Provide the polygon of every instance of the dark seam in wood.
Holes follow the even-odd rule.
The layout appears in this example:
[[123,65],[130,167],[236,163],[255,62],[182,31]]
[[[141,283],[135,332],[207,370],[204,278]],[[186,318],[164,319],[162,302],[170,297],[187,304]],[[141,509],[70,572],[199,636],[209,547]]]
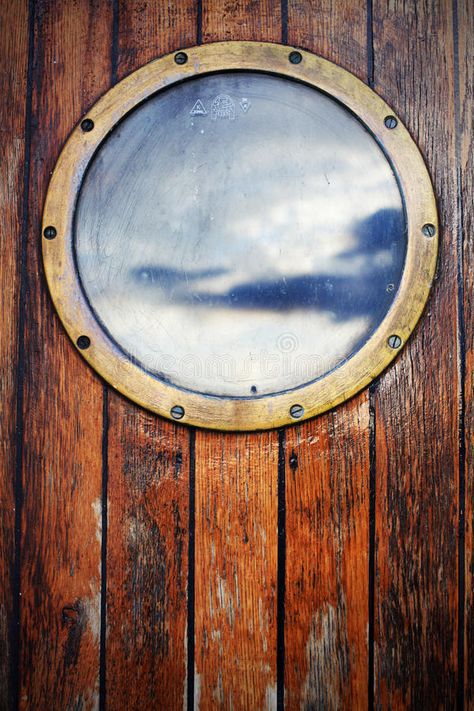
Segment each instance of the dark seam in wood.
[[277,711],[284,711],[284,693],[285,671],[284,667],[285,659],[285,600],[286,566],[286,477],[285,454],[285,430],[281,429],[278,433],[278,534],[277,569]]
[[369,586],[368,593],[368,710],[373,711],[374,707],[374,687],[375,673],[374,636],[375,614],[375,539],[376,525],[376,441],[375,392],[375,383],[369,387],[369,546],[368,569]]
[[464,710],[464,669],[465,661],[464,657],[465,599],[465,502],[466,492],[465,469],[466,454],[465,441],[465,379],[466,357],[465,334],[464,295],[463,243],[463,231],[464,223],[461,168],[461,126],[459,48],[459,30],[458,5],[457,0],[452,1],[453,36],[455,139],[456,172],[457,180],[457,254],[458,258],[457,271],[458,311],[457,325],[459,356],[458,362],[459,368],[458,380],[459,398],[459,414],[458,425],[459,447],[459,470],[458,475],[459,497],[458,530],[458,641],[457,657],[458,667],[457,700],[457,707],[460,711]]
[[25,369],[25,315],[27,287],[27,252],[29,217],[30,174],[31,156],[32,116],[33,78],[35,34],[35,0],[29,0],[28,17],[28,55],[25,109],[23,191],[20,267],[19,304],[17,344],[17,378],[15,476],[14,488],[15,496],[15,529],[14,536],[15,546],[12,590],[13,594],[12,617],[10,632],[11,646],[11,659],[10,664],[12,709],[18,709],[20,690],[21,616],[21,524],[23,504],[22,472],[24,428],[23,412]]

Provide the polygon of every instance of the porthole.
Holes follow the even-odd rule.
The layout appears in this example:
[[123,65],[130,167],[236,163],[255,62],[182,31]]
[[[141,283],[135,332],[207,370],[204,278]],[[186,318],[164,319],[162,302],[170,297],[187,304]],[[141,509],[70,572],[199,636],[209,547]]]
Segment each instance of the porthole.
[[[400,351],[421,315],[435,270],[438,233],[436,207],[430,179],[418,149],[401,122],[381,98],[348,72],[310,53],[278,45],[232,41],[195,47],[151,62],[115,86],[88,112],[65,146],[51,179],[43,217],[44,235],[54,225],[54,238],[43,239],[44,262],[51,295],[64,325],[84,357],[114,387],[144,407],[177,421],[216,429],[249,430],[276,427],[311,417],[340,403],[367,385]],[[87,332],[88,346],[79,345]]]

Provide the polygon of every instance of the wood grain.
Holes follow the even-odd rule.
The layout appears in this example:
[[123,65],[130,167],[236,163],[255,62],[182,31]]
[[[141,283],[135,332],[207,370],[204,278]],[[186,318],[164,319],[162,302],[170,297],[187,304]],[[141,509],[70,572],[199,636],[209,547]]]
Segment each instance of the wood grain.
[[[189,456],[189,430],[148,413],[109,390],[107,585],[107,653],[106,657],[107,705],[109,709],[123,709],[126,699],[127,709],[181,709],[186,702],[187,618],[189,488],[190,461]],[[197,31],[196,3],[192,0],[177,3],[124,0],[119,2],[118,23],[118,44],[116,74],[119,79],[156,57],[178,48],[196,43]]]
[[0,409],[0,648],[0,708],[10,708],[15,695],[10,669],[13,662],[13,636],[16,632],[14,615],[15,520],[16,436],[16,408],[17,389],[20,385],[18,338],[20,297],[22,225],[22,217],[25,198],[23,192],[25,161],[25,125],[27,86],[28,42],[28,2],[20,0],[19,2],[0,5],[0,27],[9,27],[9,31],[0,34],[0,95],[3,99],[0,114],[1,135],[0,150],[0,209],[2,216],[0,227]]
[[[196,556],[195,607],[196,619],[195,642],[195,697],[200,709],[276,709],[276,596],[278,436],[276,432],[249,435],[243,434],[222,435],[198,430],[196,434]],[[207,42],[227,39],[281,41],[281,5],[275,0],[250,1],[246,0],[204,0],[202,4],[202,39]]]
[[272,432],[258,435],[259,446],[255,447],[255,435],[223,435],[198,432],[196,438],[196,623],[195,691],[196,709],[274,709],[276,699],[276,555],[277,509],[276,505],[278,452]]
[[[286,523],[287,543],[285,623],[285,672],[286,708],[362,709],[367,707],[368,654],[367,639],[368,614],[369,474],[369,400],[367,390],[334,411],[296,427],[286,429]],[[366,2],[312,1],[289,2],[288,11],[288,43],[311,50],[339,64],[364,80],[367,76],[366,24]]]
[[73,348],[59,323],[49,299],[43,278],[40,257],[40,219],[47,182],[62,144],[73,126],[97,96],[107,88],[110,72],[108,39],[111,23],[108,4],[78,0],[70,3],[45,0],[35,4],[35,34],[33,104],[32,119],[34,129],[30,178],[29,224],[25,310],[25,358],[23,491],[21,569],[21,682],[20,707],[24,709],[96,708],[98,703],[100,607],[102,384]]
[[459,186],[461,201],[461,216],[460,230],[463,253],[462,271],[464,278],[464,301],[463,305],[465,358],[464,363],[464,388],[465,418],[464,422],[466,487],[465,492],[465,656],[464,660],[465,678],[465,709],[471,711],[474,707],[474,268],[474,226],[472,197],[474,193],[474,152],[472,138],[472,128],[474,124],[474,9],[470,0],[460,0],[457,6],[458,54],[459,64],[459,155],[460,163]]
[[418,3],[378,0],[374,4],[375,87],[402,117],[424,154],[431,171],[439,204],[442,229],[438,277],[428,308],[413,337],[393,367],[381,378],[376,390],[376,507],[375,670],[376,702],[381,708],[454,708],[456,704],[457,660],[457,611],[458,433],[459,394],[458,390],[456,190],[452,3],[448,2]]

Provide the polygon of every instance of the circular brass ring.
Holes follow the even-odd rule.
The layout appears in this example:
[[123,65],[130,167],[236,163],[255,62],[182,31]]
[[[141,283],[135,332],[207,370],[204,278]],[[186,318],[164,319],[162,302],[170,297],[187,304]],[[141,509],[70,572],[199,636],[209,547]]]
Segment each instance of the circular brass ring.
[[[423,311],[435,273],[439,230],[435,198],[429,175],[419,150],[400,120],[389,106],[365,84],[345,70],[309,52],[282,45],[256,42],[223,42],[188,48],[180,55],[176,52],[151,62],[121,81],[96,103],[73,131],[58,160],[50,182],[44,209],[42,228],[43,259],[47,280],[53,301],[66,330],[81,354],[99,374],[116,389],[140,405],[169,419],[207,428],[225,430],[256,430],[278,427],[313,417],[339,404],[364,388],[387,367],[407,341]],[[322,91],[348,108],[372,133],[390,160],[398,180],[405,204],[408,232],[406,262],[397,296],[381,324],[361,349],[339,367],[317,381],[280,394],[250,398],[208,396],[182,390],[152,376],[129,359],[110,339],[96,319],[82,291],[73,254],[73,222],[76,201],[86,169],[98,147],[113,127],[133,108],[164,87],[198,75],[229,70],[254,70],[299,80]],[[297,62],[288,60],[292,51],[303,58]],[[186,57],[186,62],[176,61],[177,55]]]

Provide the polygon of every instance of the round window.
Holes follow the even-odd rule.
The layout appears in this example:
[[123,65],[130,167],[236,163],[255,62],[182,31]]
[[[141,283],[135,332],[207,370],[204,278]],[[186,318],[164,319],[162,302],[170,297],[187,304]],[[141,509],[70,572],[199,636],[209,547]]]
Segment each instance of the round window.
[[45,265],[50,288],[60,316],[80,351],[113,386],[149,409],[184,422],[221,429],[253,429],[273,427],[317,414],[354,394],[381,371],[404,344],[422,311],[435,267],[437,243],[437,216],[432,188],[420,154],[400,122],[379,97],[349,73],[309,53],[258,43],[221,43],[194,48],[155,61],[124,80],[101,99],[73,133],[60,158],[48,192],[43,224]]

